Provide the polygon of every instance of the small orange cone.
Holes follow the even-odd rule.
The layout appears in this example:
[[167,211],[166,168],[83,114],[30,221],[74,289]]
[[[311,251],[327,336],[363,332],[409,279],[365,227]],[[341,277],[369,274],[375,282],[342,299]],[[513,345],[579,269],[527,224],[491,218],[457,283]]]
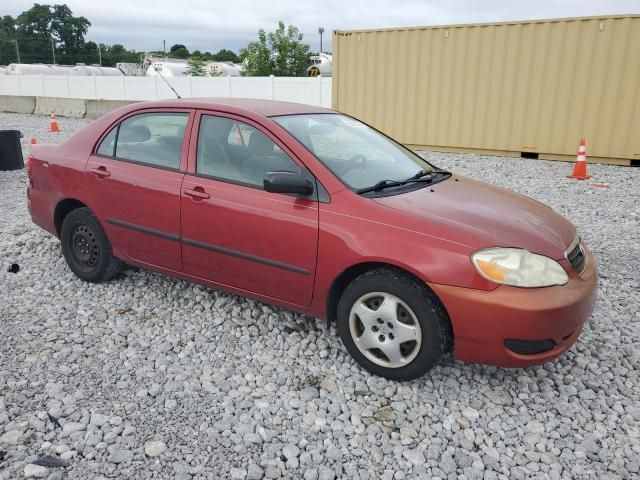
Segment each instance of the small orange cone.
[[60,128],[57,122],[55,112],[51,110],[50,119],[50,132],[60,132]]
[[37,144],[37,142],[35,138],[31,138],[31,144],[33,145]]
[[573,174],[567,177],[580,180],[585,180],[591,178],[591,175],[587,175],[586,156],[586,150],[585,141],[583,137],[579,144],[577,157],[574,166]]

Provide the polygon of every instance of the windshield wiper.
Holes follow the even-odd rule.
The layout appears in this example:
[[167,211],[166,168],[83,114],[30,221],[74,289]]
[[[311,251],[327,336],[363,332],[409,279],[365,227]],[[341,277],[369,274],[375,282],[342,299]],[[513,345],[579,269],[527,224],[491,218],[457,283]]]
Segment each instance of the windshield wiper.
[[429,171],[425,170],[420,170],[414,175],[405,180],[381,180],[371,187],[367,187],[357,190],[356,193],[361,194],[382,190],[389,187],[401,186],[410,183],[421,181],[432,181],[432,175],[437,174],[449,174],[451,173],[443,170],[433,170]]
[[397,186],[403,185],[407,183],[407,181],[383,180],[381,180],[371,187],[367,187],[356,190],[356,193],[361,194],[381,190],[388,187]]
[[432,170],[421,170],[419,171],[414,175],[408,179],[407,178],[408,181],[422,178],[426,176],[437,174],[450,174],[450,172],[443,170],[434,169]]

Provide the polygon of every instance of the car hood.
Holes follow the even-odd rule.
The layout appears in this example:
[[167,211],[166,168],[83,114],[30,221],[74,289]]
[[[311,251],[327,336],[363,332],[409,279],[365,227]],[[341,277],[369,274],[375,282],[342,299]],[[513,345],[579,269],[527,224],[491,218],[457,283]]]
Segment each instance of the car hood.
[[449,179],[431,186],[403,194],[373,199],[379,204],[423,219],[421,232],[467,245],[475,250],[497,246],[522,248],[556,259],[563,258],[564,252],[575,236],[575,228],[572,223],[542,203],[520,194],[498,187],[460,176],[455,175]]

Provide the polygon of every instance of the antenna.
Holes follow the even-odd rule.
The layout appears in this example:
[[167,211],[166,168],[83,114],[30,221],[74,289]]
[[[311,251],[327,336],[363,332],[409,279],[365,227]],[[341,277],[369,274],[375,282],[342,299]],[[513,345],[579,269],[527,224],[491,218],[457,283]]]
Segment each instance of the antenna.
[[169,87],[174,93],[178,99],[182,99],[182,98],[161,73],[159,69],[154,65],[153,61],[151,61],[150,64],[154,69],[156,72],[163,80]]

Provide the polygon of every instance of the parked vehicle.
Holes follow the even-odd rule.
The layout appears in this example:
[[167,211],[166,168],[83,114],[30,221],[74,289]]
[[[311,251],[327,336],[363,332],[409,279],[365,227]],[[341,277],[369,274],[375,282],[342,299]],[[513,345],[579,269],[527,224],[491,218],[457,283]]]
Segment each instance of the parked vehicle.
[[449,350],[457,359],[511,367],[539,364],[558,357],[575,342],[592,311],[596,295],[597,269],[595,260],[571,223],[548,207],[527,197],[436,168],[403,146],[354,118],[327,109],[291,103],[242,99],[185,99],[132,104],[101,117],[61,145],[34,145],[28,161],[28,200],[33,221],[61,240],[63,254],[71,270],[85,281],[100,282],[115,278],[124,262],[334,321],[347,351],[368,371],[394,379],[411,379],[426,373]]

